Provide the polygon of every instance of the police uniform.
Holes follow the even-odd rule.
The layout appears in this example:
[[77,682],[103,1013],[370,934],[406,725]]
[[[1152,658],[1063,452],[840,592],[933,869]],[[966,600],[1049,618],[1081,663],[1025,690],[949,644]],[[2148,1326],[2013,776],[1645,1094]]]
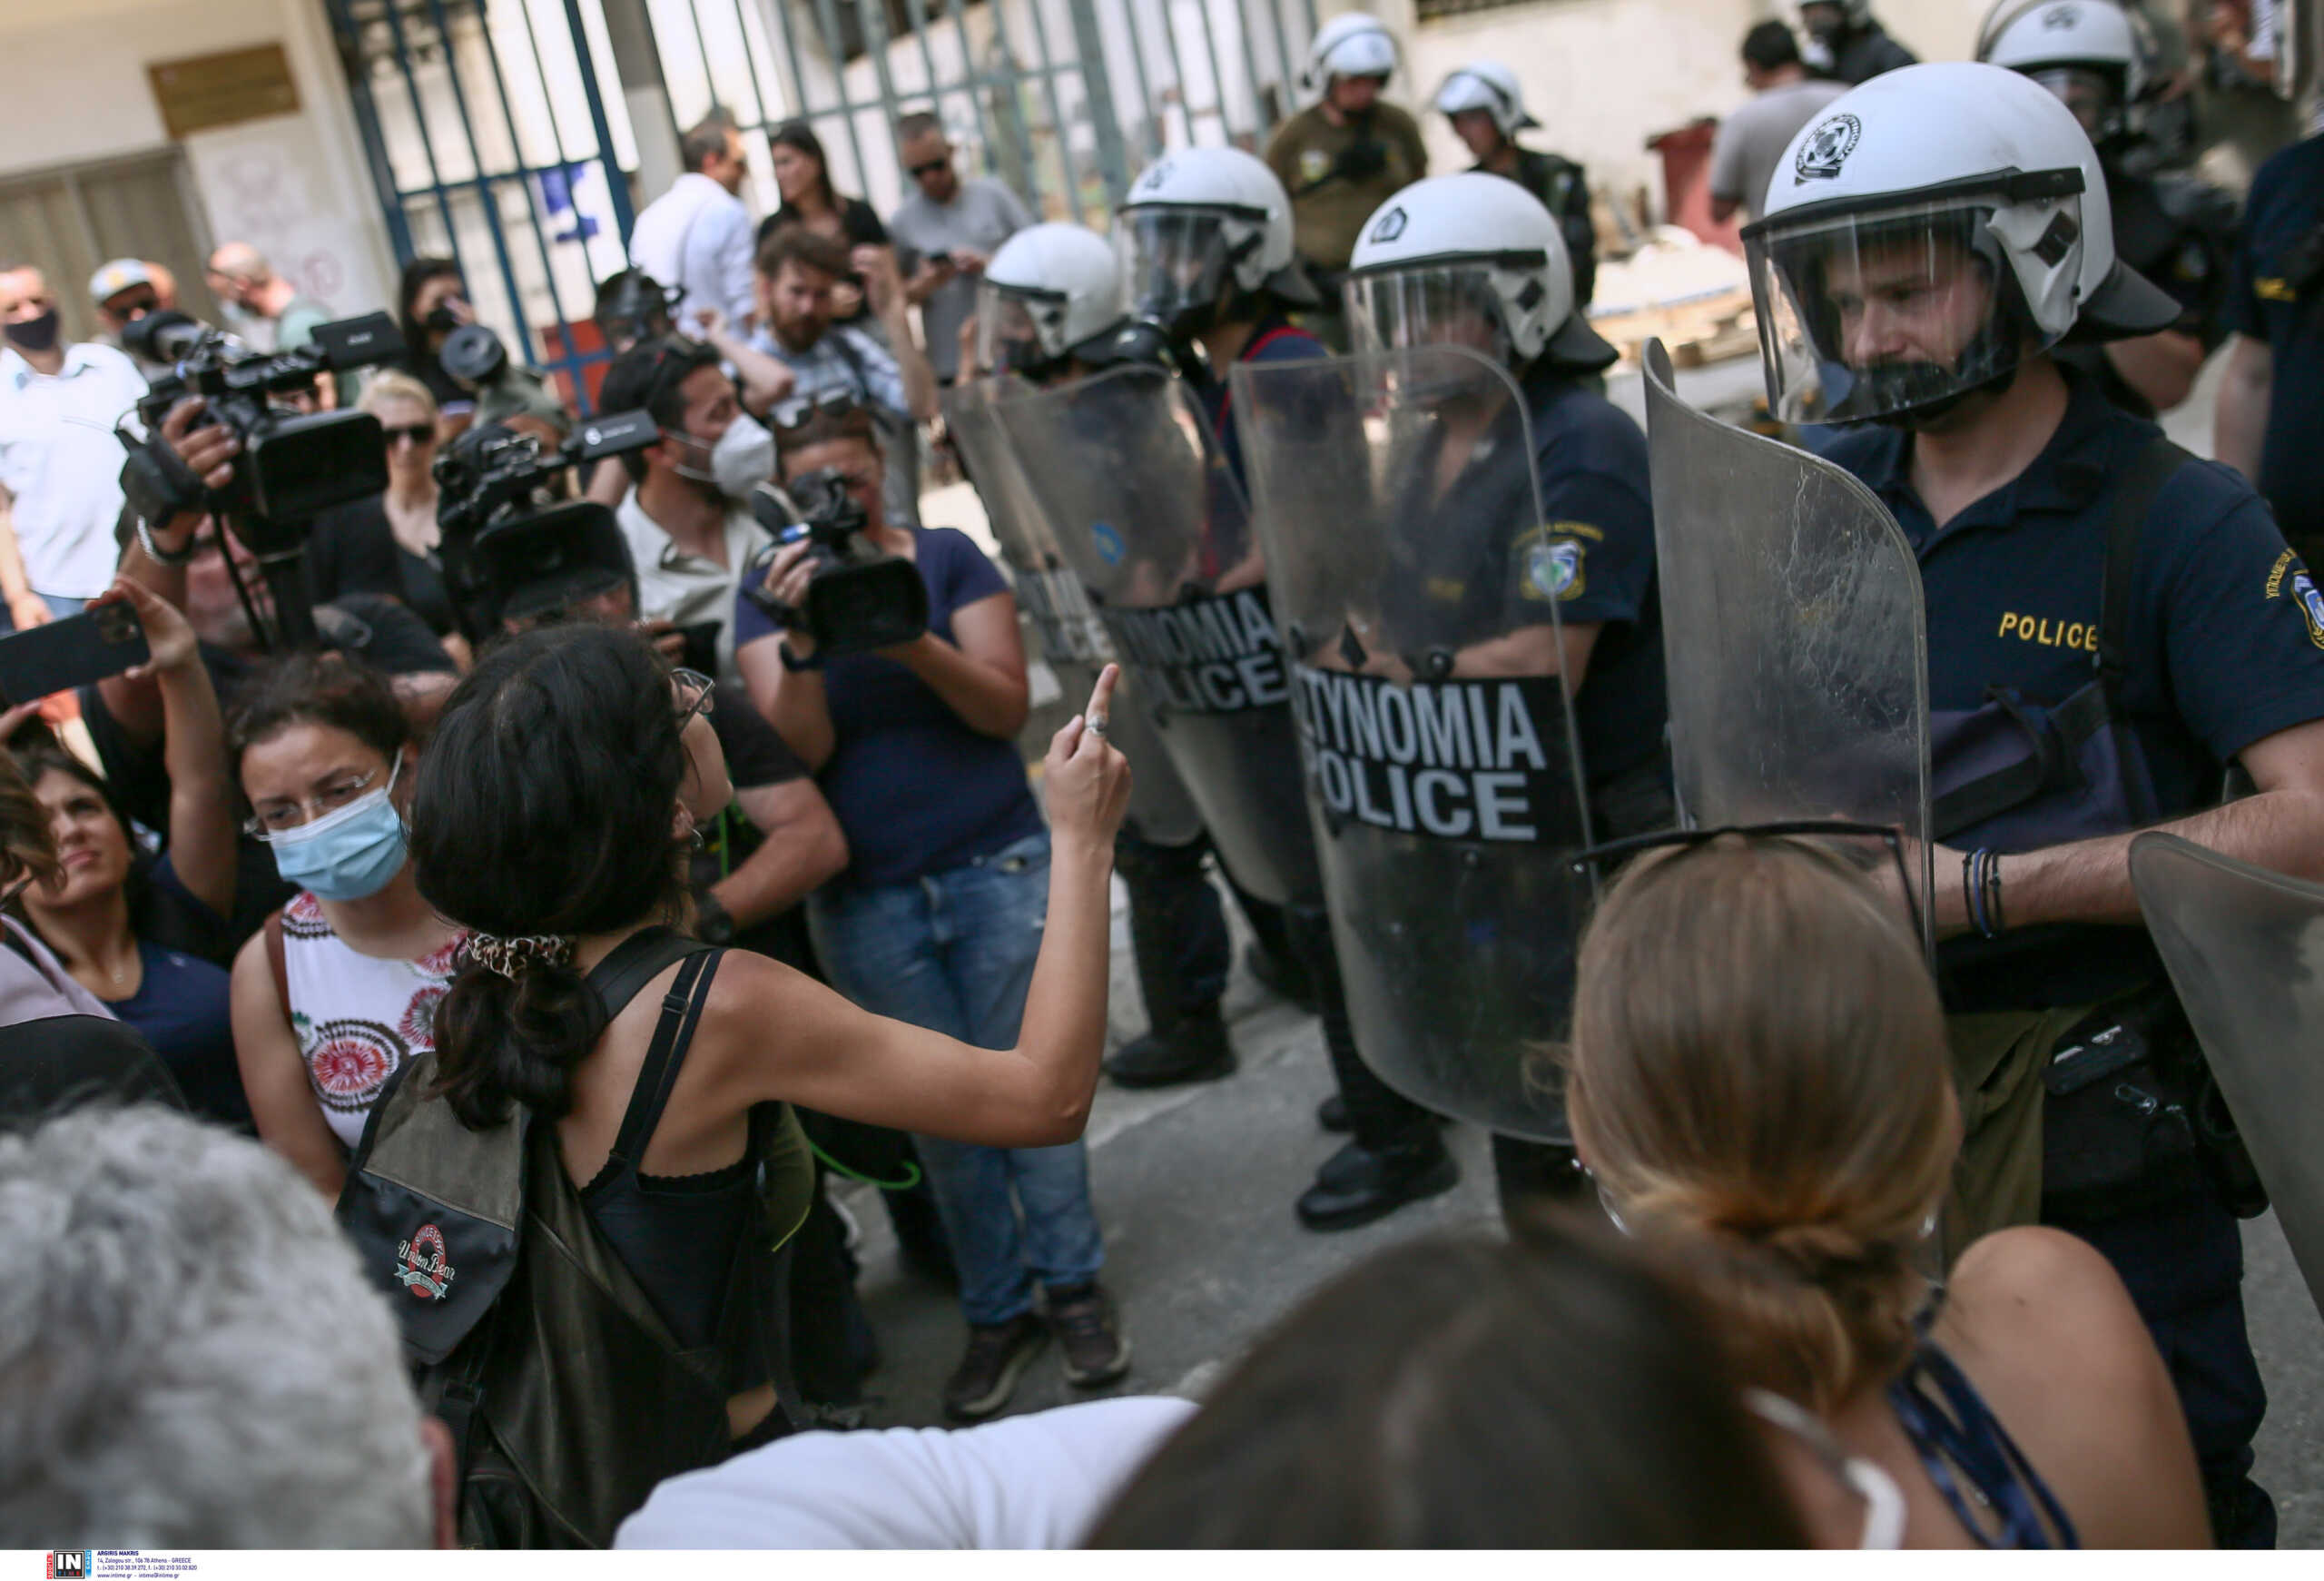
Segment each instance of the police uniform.
[[[1513,413],[1495,425],[1463,473],[1433,504],[1413,501],[1406,508],[1425,524],[1398,537],[1417,557],[1386,580],[1389,598],[1382,615],[1389,637],[1403,653],[1455,650],[1514,631],[1559,622],[1600,627],[1573,705],[1597,839],[1610,839],[1666,828],[1676,821],[1666,746],[1668,705],[1646,440],[1635,421],[1568,373],[1538,362],[1521,380],[1532,445],[1531,475],[1498,463],[1494,450],[1518,442]],[[1504,1211],[1525,1196],[1572,1189],[1570,1152],[1496,1134],[1492,1152]],[[1509,894],[1469,909],[1467,950],[1492,951],[1496,918],[1541,916],[1558,904],[1551,897]],[[1511,952],[1531,966],[1538,939]],[[1438,858],[1423,853],[1416,883]],[[1479,519],[1498,525],[1482,535],[1472,525]]]
[[2309,558],[2324,556],[2324,137],[2312,137],[2280,151],[2260,170],[2250,189],[2226,310],[2228,329],[2267,344],[2272,352],[2272,391],[2256,484],[2271,502],[2288,540]]
[[[2037,716],[2092,683],[2099,637],[2107,523],[2116,491],[2157,430],[2108,403],[2095,381],[2069,371],[2069,405],[2056,434],[2024,472],[1938,529],[1910,486],[1911,438],[1894,429],[1858,429],[1837,439],[1826,454],[1869,484],[1894,513],[1918,557],[1926,608],[1934,779],[1939,791],[1962,770],[1967,720],[1995,708],[1998,687],[2021,712]],[[2127,782],[2151,803],[2149,820],[2184,816],[2219,801],[2226,763],[2255,741],[2324,716],[2324,595],[2280,533],[2266,504],[2227,467],[2189,459],[2153,495],[2138,538],[2121,695],[2132,740]],[[2238,1224],[2216,1189],[2206,1184],[2172,1201],[2100,1219],[2043,1213],[2094,1243],[2112,1260],[2155,1337],[2182,1398],[2222,1542],[2272,1536],[2273,1512],[2247,1475],[2265,1399],[2242,1319]],[[2144,928],[2076,923],[1958,937],[1939,945],[1940,977],[1958,1062],[1971,1035],[1987,1038],[2000,1017],[2029,1028],[2044,1012],[2065,1014],[2167,983]],[[2069,775],[2017,811],[1944,837],[1958,847],[2024,851],[2133,826],[2135,820],[2104,809],[2109,776]],[[2055,1168],[2054,1103],[2043,1109]],[[2028,1038],[2011,1058],[2048,1059]]]
[[[1585,311],[1594,296],[1596,235],[1586,174],[1581,164],[1552,153],[1518,147],[1516,169],[1505,176],[1533,194],[1558,222],[1571,267],[1574,311]],[[1488,173],[1501,173],[1480,164],[1471,168]]]
[[[2120,172],[2109,165],[2107,181],[2117,257],[2177,300],[2184,312],[2173,329],[2199,339],[2207,356],[2225,337],[2222,317],[2231,264],[2236,220],[2233,200],[2221,190],[2181,176],[2147,177]],[[2101,346],[2065,351],[2060,359],[2095,375],[2109,398],[2136,416],[2154,417],[2154,407],[2119,374]]]

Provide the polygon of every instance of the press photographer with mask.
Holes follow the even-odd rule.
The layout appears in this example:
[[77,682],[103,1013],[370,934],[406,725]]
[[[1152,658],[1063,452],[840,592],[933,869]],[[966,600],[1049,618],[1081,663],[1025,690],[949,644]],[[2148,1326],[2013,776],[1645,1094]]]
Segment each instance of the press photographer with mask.
[[735,682],[734,615],[736,589],[748,559],[768,540],[745,503],[753,486],[770,479],[775,467],[774,441],[767,430],[745,411],[714,348],[671,335],[641,342],[615,361],[600,388],[598,406],[606,411],[646,410],[662,430],[662,441],[620,458],[635,487],[615,513],[637,573],[639,616],[676,625],[718,620],[716,677],[723,682]]
[[289,1159],[324,1194],[336,1199],[370,1109],[398,1069],[433,1046],[435,1013],[466,935],[421,899],[407,854],[405,820],[416,780],[417,744],[385,677],[340,655],[298,653],[274,662],[259,674],[241,697],[229,726],[229,748],[251,815],[250,827],[271,853],[281,878],[299,891],[241,950],[232,971],[232,1029],[242,1080],[261,1140]]

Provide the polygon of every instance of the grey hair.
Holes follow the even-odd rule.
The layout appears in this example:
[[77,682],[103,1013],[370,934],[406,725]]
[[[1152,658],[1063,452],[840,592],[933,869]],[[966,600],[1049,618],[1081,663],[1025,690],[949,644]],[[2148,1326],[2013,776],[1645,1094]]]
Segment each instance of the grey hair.
[[325,1201],[284,1161],[261,1145],[155,1107],[82,1110],[0,1141],[0,1241],[8,1260],[0,1285],[0,1547],[289,1548],[428,1546],[433,1538],[430,1459],[389,1308],[365,1282]]

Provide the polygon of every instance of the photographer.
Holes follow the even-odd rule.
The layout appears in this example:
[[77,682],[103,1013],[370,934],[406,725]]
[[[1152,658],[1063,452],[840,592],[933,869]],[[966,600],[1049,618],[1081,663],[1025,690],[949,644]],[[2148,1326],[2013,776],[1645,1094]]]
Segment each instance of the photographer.
[[635,489],[615,514],[638,574],[640,615],[680,626],[718,620],[716,677],[725,682],[735,680],[732,621],[735,593],[744,565],[768,539],[746,504],[753,488],[770,479],[774,469],[774,442],[763,426],[743,410],[734,385],[711,347],[675,336],[640,343],[614,362],[600,389],[599,408],[612,412],[645,409],[662,430],[662,442],[620,456]]
[[[1079,1134],[1094,1087],[1104,1029],[1110,841],[1128,796],[1128,766],[1099,734],[1073,720],[1052,742],[1045,771],[1059,832],[1049,928],[1022,1030],[997,1052],[866,1013],[788,968],[740,951],[712,957],[689,1033],[657,1045],[654,1082],[641,1076],[663,999],[685,966],[673,960],[621,1005],[602,1005],[585,973],[608,979],[667,945],[655,926],[679,902],[683,855],[701,821],[724,802],[726,772],[701,709],[708,695],[674,681],[639,637],[582,624],[531,633],[489,651],[450,703],[421,768],[413,819],[415,855],[426,902],[478,932],[440,1013],[437,1092],[470,1128],[489,1128],[517,1104],[556,1129],[564,1162],[594,1225],[627,1265],[684,1345],[707,1343],[720,1332],[729,1249],[762,1199],[782,1226],[803,1205],[812,1169],[787,1104],[997,1145],[1054,1146]],[[773,1403],[772,1389],[742,1356],[733,1358],[729,1420],[739,1437],[759,1425]],[[1108,707],[1110,676],[1089,699],[1093,717]]]
[[[890,526],[881,509],[881,454],[866,409],[820,407],[780,437],[785,483],[827,468],[838,471],[872,546],[914,564],[928,591],[928,629],[915,640],[884,651],[826,659],[797,619],[784,629],[748,597],[735,601],[737,659],[756,705],[817,774],[848,837],[852,867],[810,903],[818,954],[834,983],[862,1007],[989,1049],[1014,1044],[1044,934],[1043,897],[1051,846],[1013,743],[1027,716],[1027,678],[1015,600],[999,569],[960,531]],[[1088,1387],[1121,1376],[1128,1358],[1111,1299],[1095,1282],[1104,1257],[1080,1141],[1041,1147],[984,1146],[926,1136],[919,1142],[953,1243],[970,1340],[944,1393],[949,1415],[972,1420],[1000,1411],[1046,1329],[1033,1311],[1038,1280],[1072,1382]],[[814,566],[812,539],[783,548],[766,572],[763,591],[794,611],[804,607]],[[1080,921],[1051,917],[1049,936]]]
[[463,671],[473,658],[459,630],[438,554],[439,491],[433,469],[438,450],[437,403],[424,383],[391,369],[375,374],[366,384],[359,406],[379,420],[386,442],[389,486],[382,494],[328,510],[317,518],[306,547],[308,583],[314,602],[327,605],[352,591],[395,598],[420,616]]
[[143,1036],[170,1069],[193,1113],[247,1132],[253,1126],[235,1062],[229,1009],[227,919],[234,909],[236,855],[232,798],[218,702],[184,617],[147,588],[122,580],[102,599],[131,602],[144,630],[151,657],[129,677],[154,684],[162,700],[169,795],[167,850],[156,859],[141,850],[110,786],[70,753],[46,743],[19,749],[15,759],[46,815],[61,868],[54,879],[27,887],[19,900],[24,914],[76,981]]
[[[435,1011],[466,936],[419,897],[407,850],[405,817],[415,792],[417,744],[386,678],[339,655],[293,654],[261,671],[240,700],[229,730],[229,750],[252,816],[249,827],[271,853],[281,880],[298,892],[238,954],[232,972],[232,1027],[242,1080],[261,1140],[291,1161],[323,1194],[336,1199],[369,1111],[399,1068],[433,1045]],[[544,842],[563,854],[571,849],[561,838]]]
[[[188,511],[138,533],[128,520],[120,572],[185,613],[217,695],[229,698],[258,668],[267,653],[257,621],[273,619],[273,599],[246,544],[211,517]],[[398,602],[376,595],[350,593],[315,611],[323,643],[384,673],[415,729],[423,726],[450,690],[457,675],[454,662],[419,618]],[[156,829],[169,827],[170,784],[162,764],[163,720],[160,693],[152,680],[116,676],[80,693],[83,717],[119,805],[138,823]],[[161,432],[177,456],[208,489],[222,489],[231,481],[242,446],[224,425],[197,426],[206,404],[198,397],[181,401],[165,418]],[[242,839],[230,934],[239,944],[289,894],[263,843]]]
[[438,355],[454,331],[477,321],[458,263],[449,258],[416,257],[404,267],[399,282],[398,317],[405,345],[405,355],[392,365],[428,387],[438,408],[438,440],[448,441],[465,429],[475,416],[475,396],[442,367]]

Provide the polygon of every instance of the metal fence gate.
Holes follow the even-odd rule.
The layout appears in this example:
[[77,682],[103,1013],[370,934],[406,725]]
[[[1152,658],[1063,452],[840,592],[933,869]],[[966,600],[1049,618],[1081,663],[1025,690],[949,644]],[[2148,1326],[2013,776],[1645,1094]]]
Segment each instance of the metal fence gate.
[[[817,130],[839,189],[889,213],[905,194],[891,128],[908,112],[935,113],[960,150],[963,164],[1006,181],[1039,216],[1102,226],[1138,168],[1172,146],[1230,143],[1256,151],[1294,106],[1294,84],[1315,24],[1315,0],[322,0],[341,54],[367,156],[399,261],[448,255],[460,264],[480,317],[584,409],[606,355],[589,321],[596,282],[624,267],[633,213],[674,180],[675,133],[719,105],[753,133],[797,117]],[[752,171],[744,199],[763,214],[780,204],[763,135],[747,135]]]

